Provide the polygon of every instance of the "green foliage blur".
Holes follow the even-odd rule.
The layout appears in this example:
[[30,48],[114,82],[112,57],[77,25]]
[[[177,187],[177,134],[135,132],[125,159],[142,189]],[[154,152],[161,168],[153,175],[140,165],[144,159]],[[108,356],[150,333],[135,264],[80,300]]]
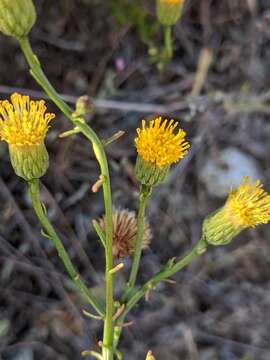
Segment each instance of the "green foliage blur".
[[155,37],[160,30],[160,26],[158,22],[155,17],[151,16],[150,11],[143,6],[143,1],[139,0],[111,0],[110,2],[111,10],[113,15],[116,19],[119,25],[123,26],[129,24],[135,27],[139,34],[142,41],[150,47],[154,46],[154,42]]

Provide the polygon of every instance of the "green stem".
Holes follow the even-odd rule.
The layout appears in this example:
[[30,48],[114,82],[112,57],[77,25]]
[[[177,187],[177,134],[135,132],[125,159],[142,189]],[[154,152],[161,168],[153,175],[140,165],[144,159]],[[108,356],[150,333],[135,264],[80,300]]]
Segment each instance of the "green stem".
[[101,172],[103,179],[103,190],[105,210],[106,242],[105,257],[106,255],[106,271],[105,275],[106,289],[106,313],[104,326],[103,343],[103,354],[104,360],[109,360],[113,359],[113,286],[113,278],[109,271],[113,268],[112,245],[113,232],[112,213],[112,205],[110,181],[108,165],[106,156],[102,142],[100,140],[94,131],[87,125],[83,119],[73,117],[71,108],[62,100],[60,96],[55,90],[47,78],[42,69],[39,61],[32,49],[27,37],[18,39],[19,43],[31,70],[31,73],[40,86],[42,87],[51,99],[73,124],[78,127],[81,132],[90,140],[93,145],[93,149],[100,166]]
[[161,271],[156,274],[133,294],[126,304],[125,310],[124,311],[117,321],[117,324],[115,328],[115,334],[114,345],[116,349],[118,343],[121,333],[121,326],[124,321],[126,316],[139,301],[147,292],[152,290],[158,283],[167,279],[171,277],[188,265],[195,257],[202,255],[206,251],[207,245],[204,239],[202,237],[200,240],[186,256],[180,260],[178,262],[174,263],[173,259],[168,262]]
[[103,180],[103,188],[105,211],[105,245],[106,268],[105,274],[106,292],[106,313],[104,325],[103,342],[103,348],[102,348],[104,360],[113,360],[113,312],[114,308],[113,303],[113,275],[109,272],[113,267],[112,241],[113,237],[112,209],[112,205],[110,181],[108,165],[106,156],[103,145],[93,130],[86,124],[79,119],[74,119],[75,124],[80,130],[93,144],[93,149],[96,157],[99,163]]
[[70,277],[86,300],[90,303],[100,316],[104,317],[104,313],[102,307],[99,303],[97,299],[95,299],[81,279],[77,271],[73,265],[60,239],[55,231],[46,214],[40,199],[39,182],[38,178],[28,182],[29,187],[29,191],[32,202],[32,204],[37,216],[48,236],[52,241],[54,245],[57,250],[58,254],[64,265]]
[[56,91],[47,78],[41,67],[40,63],[37,57],[33,52],[31,45],[27,37],[17,39],[23,52],[29,66],[31,70],[30,69],[31,74],[48,95],[50,98],[63,113],[69,118],[71,117],[72,111],[70,107],[62,100],[60,96]]
[[135,242],[134,252],[132,266],[128,283],[127,288],[124,295],[124,299],[126,299],[133,289],[135,285],[138,272],[139,268],[142,250],[143,237],[144,231],[145,215],[145,211],[147,203],[152,191],[152,187],[146,185],[142,185],[140,191],[140,201],[138,214],[137,221],[137,230]]
[[168,62],[172,59],[173,55],[173,49],[172,32],[172,27],[170,26],[165,26],[164,29],[164,41],[167,58],[167,62]]
[[174,275],[189,264],[194,258],[204,253],[207,246],[204,239],[202,238],[184,258],[174,264],[172,261],[165,265],[163,269],[159,272],[152,278],[143,286],[135,292],[129,300],[126,305],[125,311],[124,311],[122,316],[125,316],[137,303],[145,294],[147,291],[151,290],[160,282],[169,278]]

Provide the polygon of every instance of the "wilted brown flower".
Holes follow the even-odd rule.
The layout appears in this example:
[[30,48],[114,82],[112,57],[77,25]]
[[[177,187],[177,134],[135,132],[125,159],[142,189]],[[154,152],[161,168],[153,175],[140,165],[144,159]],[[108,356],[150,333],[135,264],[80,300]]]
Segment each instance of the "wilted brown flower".
[[[136,218],[135,213],[126,209],[114,209],[113,214],[113,256],[114,260],[128,256],[131,256],[133,253],[137,230],[137,222]],[[152,236],[151,231],[149,224],[147,220],[145,220],[143,239],[143,249],[147,248],[150,242]],[[105,229],[105,221],[104,216],[98,221],[103,231]]]

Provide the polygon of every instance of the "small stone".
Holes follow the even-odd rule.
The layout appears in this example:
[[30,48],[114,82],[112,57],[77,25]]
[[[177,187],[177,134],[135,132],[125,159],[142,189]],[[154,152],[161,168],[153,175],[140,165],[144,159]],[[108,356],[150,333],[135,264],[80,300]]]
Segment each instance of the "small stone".
[[248,176],[253,180],[262,179],[262,176],[258,164],[254,158],[234,147],[229,147],[218,154],[216,158],[210,158],[205,164],[199,174],[199,178],[205,185],[209,195],[220,198],[225,198],[230,190],[239,186],[243,177]]

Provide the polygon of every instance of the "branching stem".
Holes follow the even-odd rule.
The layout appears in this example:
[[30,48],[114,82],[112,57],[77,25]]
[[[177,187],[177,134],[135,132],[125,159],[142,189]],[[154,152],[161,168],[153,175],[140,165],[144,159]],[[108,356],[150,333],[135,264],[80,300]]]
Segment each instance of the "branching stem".
[[110,271],[113,267],[112,244],[113,223],[112,222],[112,205],[110,181],[107,158],[105,153],[103,144],[94,131],[85,123],[84,119],[75,117],[73,115],[72,110],[61,98],[49,81],[42,69],[39,61],[32,49],[27,37],[18,39],[18,40],[25,57],[30,68],[30,72],[40,86],[41,86],[51,99],[63,113],[85,136],[92,143],[94,152],[100,166],[101,174],[104,180],[102,185],[103,187],[104,202],[105,208],[106,246],[105,250],[106,264],[105,276],[106,290],[106,311],[104,324],[103,345],[102,353],[104,360],[113,360],[113,277]]

